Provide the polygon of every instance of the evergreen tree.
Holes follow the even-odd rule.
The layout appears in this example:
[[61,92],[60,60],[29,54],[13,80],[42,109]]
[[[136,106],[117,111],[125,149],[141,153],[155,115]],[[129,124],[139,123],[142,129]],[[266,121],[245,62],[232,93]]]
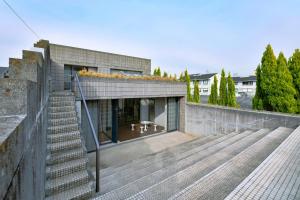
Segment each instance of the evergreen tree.
[[153,74],[155,76],[157,76],[157,68],[155,68]]
[[252,105],[253,109],[262,110],[263,110],[262,98],[261,85],[261,69],[259,64],[256,70],[256,92],[254,98],[252,100]]
[[213,104],[217,104],[218,102],[218,81],[216,75],[214,77],[214,82],[211,86],[211,90],[209,98],[208,103]]
[[236,102],[235,89],[235,84],[230,74],[230,72],[227,79],[228,85],[228,97],[227,101],[228,101],[227,103],[229,107],[235,107],[237,106]]
[[199,88],[199,81],[194,81],[194,95],[193,96],[195,104],[196,103],[200,103],[200,99]]
[[190,77],[188,73],[187,68],[185,71],[185,75],[187,87],[187,100],[188,102],[192,102],[193,100],[191,93],[190,82]]
[[274,111],[290,113],[295,113],[297,109],[296,102],[294,98],[296,92],[293,86],[293,80],[292,76],[289,71],[287,65],[287,61],[282,52],[278,55],[277,62],[277,67],[275,81],[274,89],[271,94],[269,98],[269,101]]
[[168,76],[167,72],[164,72],[163,77],[168,77]]
[[226,84],[227,80],[226,82],[225,72],[223,68],[222,70],[221,75],[220,85],[219,92],[219,105],[221,105],[226,106],[227,102],[227,86],[226,88],[227,82]]
[[175,73],[173,78],[176,80],[177,80],[177,75]]
[[181,72],[180,75],[179,79],[180,81],[184,81],[183,74]]
[[297,113],[300,113],[300,50],[298,49],[296,49],[292,56],[289,60],[288,64],[289,70],[293,78],[293,83],[294,87],[296,90],[296,95],[297,109]]
[[266,48],[261,61],[261,81],[260,86],[261,84],[262,100],[263,108],[266,110],[272,111],[273,110],[272,106],[270,102],[270,99],[272,99],[274,94],[275,94],[275,90],[277,90],[276,85],[276,76],[277,76],[276,72],[277,66],[276,68],[277,62],[273,50],[270,44],[266,47]]
[[161,76],[161,72],[160,67],[157,68],[157,72],[156,76]]

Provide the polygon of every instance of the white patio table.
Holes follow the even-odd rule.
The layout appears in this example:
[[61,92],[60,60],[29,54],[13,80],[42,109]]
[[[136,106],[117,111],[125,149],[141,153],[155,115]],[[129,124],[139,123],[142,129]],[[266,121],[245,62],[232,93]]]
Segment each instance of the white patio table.
[[153,124],[153,122],[149,121],[141,121],[141,124],[144,125],[144,130],[147,131],[147,125]]

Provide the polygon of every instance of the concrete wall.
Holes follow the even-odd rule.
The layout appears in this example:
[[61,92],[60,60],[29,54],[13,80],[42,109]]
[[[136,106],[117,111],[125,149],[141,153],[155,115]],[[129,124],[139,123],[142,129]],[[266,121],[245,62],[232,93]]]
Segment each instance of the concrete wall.
[[185,108],[186,110],[186,116],[185,133],[191,133],[197,135],[208,135],[225,133],[229,133],[234,131],[253,130],[264,128],[274,129],[280,126],[294,128],[300,125],[300,116],[269,112],[261,112],[249,110],[234,109],[226,107],[216,106],[201,104],[199,105],[195,104],[187,103]]
[[184,132],[185,132],[186,122],[186,97],[181,97],[179,100],[179,131]]
[[103,52],[79,48],[71,47],[60,45],[54,44],[50,44],[51,66],[51,71],[53,79],[53,89],[58,90],[63,90],[64,74],[64,64],[70,65],[90,67],[96,67],[98,72],[110,73],[110,69],[118,69],[125,70],[140,71],[144,74],[150,75],[151,71],[151,60],[149,59],[140,58],[129,56],[122,55]]
[[47,49],[45,49],[45,57],[40,53],[28,51],[23,51],[23,59],[10,59],[9,74],[11,78],[0,79],[0,167],[1,171],[0,176],[0,199],[23,199],[27,200],[38,199],[44,199],[45,168],[46,148],[47,108],[49,85],[49,73]]
[[[169,81],[138,80],[126,79],[106,78],[81,77],[80,82],[84,95],[88,99],[112,99],[135,98],[143,98],[164,97],[168,97],[185,96],[186,92],[186,84],[181,82]],[[78,91],[76,94],[78,98],[79,96]],[[77,91],[78,89],[76,86],[75,89]]]

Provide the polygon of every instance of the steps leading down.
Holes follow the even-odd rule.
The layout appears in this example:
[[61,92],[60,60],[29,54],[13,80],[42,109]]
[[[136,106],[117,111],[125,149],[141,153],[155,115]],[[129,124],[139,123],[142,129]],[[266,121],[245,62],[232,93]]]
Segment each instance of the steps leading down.
[[265,129],[263,129],[258,131],[251,134],[246,134],[241,137],[241,139],[231,144],[225,145],[223,149],[221,149],[215,153],[211,154],[207,157],[184,169],[161,181],[129,198],[130,199],[167,199],[173,195],[181,191],[218,167],[251,145],[265,136],[269,131]]
[[270,199],[288,199],[293,200],[300,199],[300,172],[299,168],[300,164],[300,127],[298,127],[266,160],[262,163],[240,184],[226,197],[226,200],[251,199],[259,199],[263,200]]
[[247,148],[220,166],[203,177],[194,182],[184,189],[172,196],[170,199],[203,199],[207,200],[212,199],[223,199],[236,187],[262,162],[288,137],[292,130],[287,128],[280,127],[270,133],[263,138]]
[[[155,157],[150,160],[149,164],[145,166],[142,164],[135,165],[130,168],[125,170],[119,171],[111,175],[102,178],[101,183],[101,193],[105,193],[114,189],[118,188],[131,182],[139,179],[147,175],[151,174],[167,167],[167,168],[171,166],[175,163],[179,168],[183,168],[189,165],[217,150],[223,146],[227,145],[241,138],[243,136],[236,133],[232,133],[219,138],[215,137],[215,139],[206,143],[184,151],[175,153],[161,159]],[[217,147],[213,149],[209,147],[217,145]],[[189,143],[185,145],[190,146]],[[169,174],[172,171],[168,171]],[[208,151],[208,147],[210,150]]]
[[47,149],[46,170],[46,178],[45,191],[46,199],[85,199],[91,197],[93,192],[92,185],[87,169],[87,156],[80,135],[77,118],[75,110],[75,97],[71,92],[67,92],[56,92],[51,94],[49,102],[48,111]]

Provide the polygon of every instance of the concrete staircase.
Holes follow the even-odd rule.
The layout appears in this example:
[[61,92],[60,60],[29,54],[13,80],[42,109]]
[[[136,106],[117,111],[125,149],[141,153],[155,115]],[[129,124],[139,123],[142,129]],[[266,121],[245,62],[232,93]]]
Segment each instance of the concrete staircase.
[[87,156],[80,134],[77,117],[75,109],[75,97],[71,92],[67,92],[55,92],[51,94],[49,102],[48,111],[47,149],[46,174],[45,194],[47,200],[54,199],[86,199],[92,196],[94,190],[91,183],[87,168]]
[[[261,178],[260,174],[265,174],[264,177],[265,182],[273,183],[272,188],[279,189],[276,185],[276,181],[271,182],[270,177],[276,168],[275,166],[281,166],[283,170],[277,169],[278,172],[275,178],[282,181],[280,187],[287,188],[283,183],[285,183],[289,185],[287,191],[294,191],[293,197],[298,197],[295,191],[300,184],[300,168],[298,167],[300,163],[300,138],[299,134],[300,128],[294,129],[280,127],[274,130],[263,129],[255,131],[246,131],[239,133],[234,132],[226,135],[216,136],[210,136],[194,140],[145,157],[130,162],[120,166],[113,166],[100,171],[101,177],[100,192],[95,199],[135,199],[223,199],[227,197],[229,199],[246,199],[242,195],[253,181],[254,176],[257,183],[252,189],[252,193],[247,196],[250,200],[258,189],[260,185]],[[290,150],[290,155],[284,155],[286,149]],[[283,190],[280,197],[287,197]],[[286,161],[281,161],[280,155],[285,157]],[[288,179],[280,177],[282,174],[286,174]],[[283,167],[285,162],[290,163],[288,167]],[[267,190],[264,186],[259,190]],[[286,169],[293,169],[288,173]],[[293,173],[299,176],[292,177]],[[288,184],[287,180],[293,180]],[[292,155],[296,157],[292,159]],[[287,148],[289,144],[291,147]]]

